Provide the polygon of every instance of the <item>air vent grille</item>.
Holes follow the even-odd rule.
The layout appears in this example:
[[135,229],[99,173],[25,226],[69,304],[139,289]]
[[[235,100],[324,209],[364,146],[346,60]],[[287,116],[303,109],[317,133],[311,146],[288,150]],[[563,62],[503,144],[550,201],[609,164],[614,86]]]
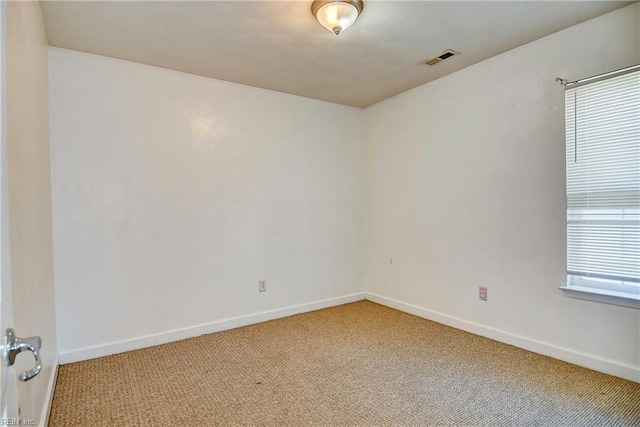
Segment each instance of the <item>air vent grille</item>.
[[435,65],[453,56],[458,55],[461,53],[452,49],[448,49],[444,51],[439,55],[425,60],[421,63],[431,66]]

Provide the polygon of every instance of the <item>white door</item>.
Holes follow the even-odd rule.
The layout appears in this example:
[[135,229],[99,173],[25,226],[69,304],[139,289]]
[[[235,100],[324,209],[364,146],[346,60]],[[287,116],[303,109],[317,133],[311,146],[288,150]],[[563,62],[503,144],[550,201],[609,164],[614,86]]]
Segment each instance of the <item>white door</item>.
[[[6,16],[6,2],[0,0],[0,117],[0,140],[1,144],[0,159],[0,263],[0,329],[2,337],[5,330],[11,326],[13,321],[13,309],[12,304],[8,225],[8,201],[6,141]],[[0,403],[0,410],[1,414],[0,423],[8,424],[10,419],[18,418],[17,389],[15,370],[5,364],[3,359],[0,365],[0,382],[1,386]],[[4,354],[4,338],[2,344]]]
[[[40,337],[34,337],[23,339],[15,336],[12,329],[13,319],[13,308],[9,235],[9,210],[7,152],[6,60],[7,56],[7,1],[0,1],[0,157],[0,350],[0,426],[11,425],[35,425],[35,420],[21,418],[17,388],[20,381],[28,381],[40,372],[41,368],[38,351],[41,345]],[[19,358],[28,358],[28,362],[22,363],[30,367],[23,371],[16,372],[16,368],[11,367],[20,353],[24,353]]]

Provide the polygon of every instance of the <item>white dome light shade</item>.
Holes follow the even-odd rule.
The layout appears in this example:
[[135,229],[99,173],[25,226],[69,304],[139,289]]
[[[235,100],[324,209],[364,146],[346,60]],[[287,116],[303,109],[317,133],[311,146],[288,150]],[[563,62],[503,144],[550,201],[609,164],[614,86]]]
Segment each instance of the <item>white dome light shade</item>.
[[362,1],[315,1],[312,5],[312,12],[322,26],[335,33],[336,35],[345,30],[353,24],[362,10]]

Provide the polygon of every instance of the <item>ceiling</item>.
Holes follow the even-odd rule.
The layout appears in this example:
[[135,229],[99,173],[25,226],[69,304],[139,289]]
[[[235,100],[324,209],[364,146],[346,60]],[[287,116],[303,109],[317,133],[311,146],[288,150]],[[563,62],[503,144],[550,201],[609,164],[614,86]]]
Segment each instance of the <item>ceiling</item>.
[[[338,36],[321,27],[310,12],[311,1],[237,1],[108,1],[49,1],[41,3],[50,45],[137,62],[224,80],[357,107],[366,107],[377,102],[552,33],[632,3],[616,1],[470,1],[387,1],[365,0],[364,11],[353,26]],[[432,67],[420,64],[424,59],[437,55],[449,47],[462,53]]]

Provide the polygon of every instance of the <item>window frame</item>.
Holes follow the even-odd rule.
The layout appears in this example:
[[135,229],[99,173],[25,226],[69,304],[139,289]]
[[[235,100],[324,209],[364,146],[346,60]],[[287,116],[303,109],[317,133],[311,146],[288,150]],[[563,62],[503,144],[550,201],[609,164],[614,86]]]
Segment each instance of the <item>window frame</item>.
[[[627,282],[623,280],[606,278],[602,278],[583,276],[572,274],[567,271],[566,281],[564,285],[560,287],[568,297],[633,308],[640,309],[640,285],[636,282]],[[572,82],[566,84],[566,89],[578,87],[620,76],[630,73],[640,72],[640,64],[637,65]],[[567,213],[565,217],[567,222],[566,232],[567,238],[569,233],[568,206],[567,208]],[[566,136],[567,124],[565,123],[564,129]],[[568,142],[565,138],[565,147]]]

